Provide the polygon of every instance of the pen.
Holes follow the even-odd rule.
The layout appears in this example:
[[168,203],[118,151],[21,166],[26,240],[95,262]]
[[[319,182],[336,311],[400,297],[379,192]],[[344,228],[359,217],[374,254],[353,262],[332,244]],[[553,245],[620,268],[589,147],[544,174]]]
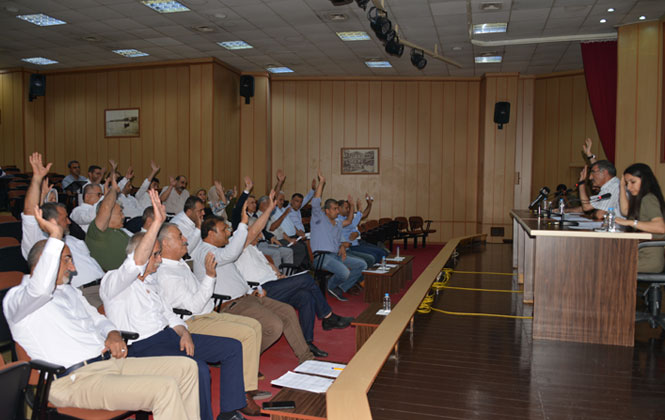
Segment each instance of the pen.
[[332,367],[333,370],[337,370],[341,371],[345,369],[342,368],[334,367]]

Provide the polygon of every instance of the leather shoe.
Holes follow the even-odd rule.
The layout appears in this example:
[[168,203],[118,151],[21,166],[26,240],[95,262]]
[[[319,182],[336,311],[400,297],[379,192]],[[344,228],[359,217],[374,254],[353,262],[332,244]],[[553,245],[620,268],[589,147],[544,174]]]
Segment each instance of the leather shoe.
[[309,348],[312,353],[315,357],[323,358],[328,356],[328,353],[322,350],[317,347],[312,343],[308,343]]
[[249,392],[247,393],[246,394],[246,399],[247,405],[243,408],[240,411],[244,414],[252,416],[257,416],[261,414],[261,412],[260,408],[256,403],[252,397]]
[[340,301],[345,302],[349,300],[345,298],[343,294],[343,290],[339,287],[337,287],[333,289],[328,289],[328,292],[334,297]]
[[258,380],[265,380],[265,378],[266,378],[264,374],[262,374],[259,370],[258,375]]
[[344,318],[338,316],[332,313],[331,316],[322,320],[322,326],[324,330],[339,329],[343,329],[349,327],[350,323],[353,318],[344,317]]

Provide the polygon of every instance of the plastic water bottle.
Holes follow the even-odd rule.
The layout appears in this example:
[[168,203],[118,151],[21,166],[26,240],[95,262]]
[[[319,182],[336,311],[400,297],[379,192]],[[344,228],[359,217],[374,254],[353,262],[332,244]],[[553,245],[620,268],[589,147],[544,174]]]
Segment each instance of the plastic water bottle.
[[385,293],[383,300],[383,310],[386,311],[391,311],[391,299],[389,293]]
[[384,255],[382,258],[381,264],[381,268],[385,269],[386,267],[386,258]]
[[562,217],[563,218],[565,206],[564,200],[565,199],[561,198],[559,200],[559,210],[560,214]]
[[398,245],[396,248],[396,257],[399,258],[400,256],[400,248]]
[[608,232],[616,232],[616,215],[614,209],[615,208],[609,208],[608,211],[608,215],[607,220]]

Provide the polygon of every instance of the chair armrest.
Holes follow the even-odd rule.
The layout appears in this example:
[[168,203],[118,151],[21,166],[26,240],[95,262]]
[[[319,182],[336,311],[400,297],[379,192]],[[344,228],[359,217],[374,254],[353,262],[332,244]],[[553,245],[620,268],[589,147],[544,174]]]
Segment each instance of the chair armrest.
[[52,374],[59,374],[65,371],[67,369],[63,366],[54,364],[41,360],[34,359],[29,361],[31,368]]
[[213,293],[212,298],[215,300],[230,300],[231,298],[230,296],[226,295],[219,294]]
[[173,312],[181,317],[181,319],[185,317],[183,316],[188,316],[192,315],[192,312],[188,310],[180,308],[172,308],[172,310]]
[[638,244],[638,249],[639,249],[650,247],[665,247],[665,241],[646,241]]
[[219,313],[221,309],[221,303],[225,300],[230,300],[231,298],[230,296],[213,293],[212,297],[214,304],[214,310]]
[[259,286],[260,284],[260,283],[252,281],[248,281],[246,282],[251,288],[255,288]]
[[326,254],[332,254],[332,252],[318,250],[320,251],[315,251],[313,254],[313,260],[314,260],[320,255],[321,255],[325,256],[319,259],[318,260],[315,265],[315,271],[321,271],[322,267],[325,257]]
[[129,331],[125,331],[121,330],[119,331],[120,333],[122,338],[126,343],[130,340],[136,340],[139,338],[139,334],[135,332]]
[[280,270],[284,268],[292,269],[296,270],[300,267],[294,264],[287,263],[283,263],[278,267]]

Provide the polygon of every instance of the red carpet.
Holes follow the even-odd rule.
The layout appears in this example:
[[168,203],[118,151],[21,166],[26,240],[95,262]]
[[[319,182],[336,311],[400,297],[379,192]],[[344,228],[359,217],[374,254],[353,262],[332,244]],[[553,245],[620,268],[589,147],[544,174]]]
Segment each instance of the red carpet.
[[[270,382],[298,366],[298,361],[283,336],[280,340],[262,354],[260,362],[260,371],[265,375],[266,379],[259,382],[259,389],[271,391],[274,395],[281,389],[270,385]],[[324,331],[321,326],[321,322],[317,320],[314,334],[316,346],[328,352],[330,356],[324,360],[346,363],[355,355],[355,329],[352,327],[341,330]],[[411,255],[415,257],[413,263],[413,278],[408,286],[415,280],[442,248],[442,245],[429,245],[425,248],[412,249],[400,251],[402,255]],[[343,316],[357,316],[367,307],[362,295],[354,296],[348,294],[349,302],[341,302],[328,295],[328,301],[335,314]],[[212,402],[215,415],[218,415],[219,405],[218,397],[219,393],[219,368],[212,368]],[[397,303],[407,288],[391,296],[393,305]],[[256,401],[259,405],[263,401]],[[264,417],[249,417],[253,418],[266,418]]]

